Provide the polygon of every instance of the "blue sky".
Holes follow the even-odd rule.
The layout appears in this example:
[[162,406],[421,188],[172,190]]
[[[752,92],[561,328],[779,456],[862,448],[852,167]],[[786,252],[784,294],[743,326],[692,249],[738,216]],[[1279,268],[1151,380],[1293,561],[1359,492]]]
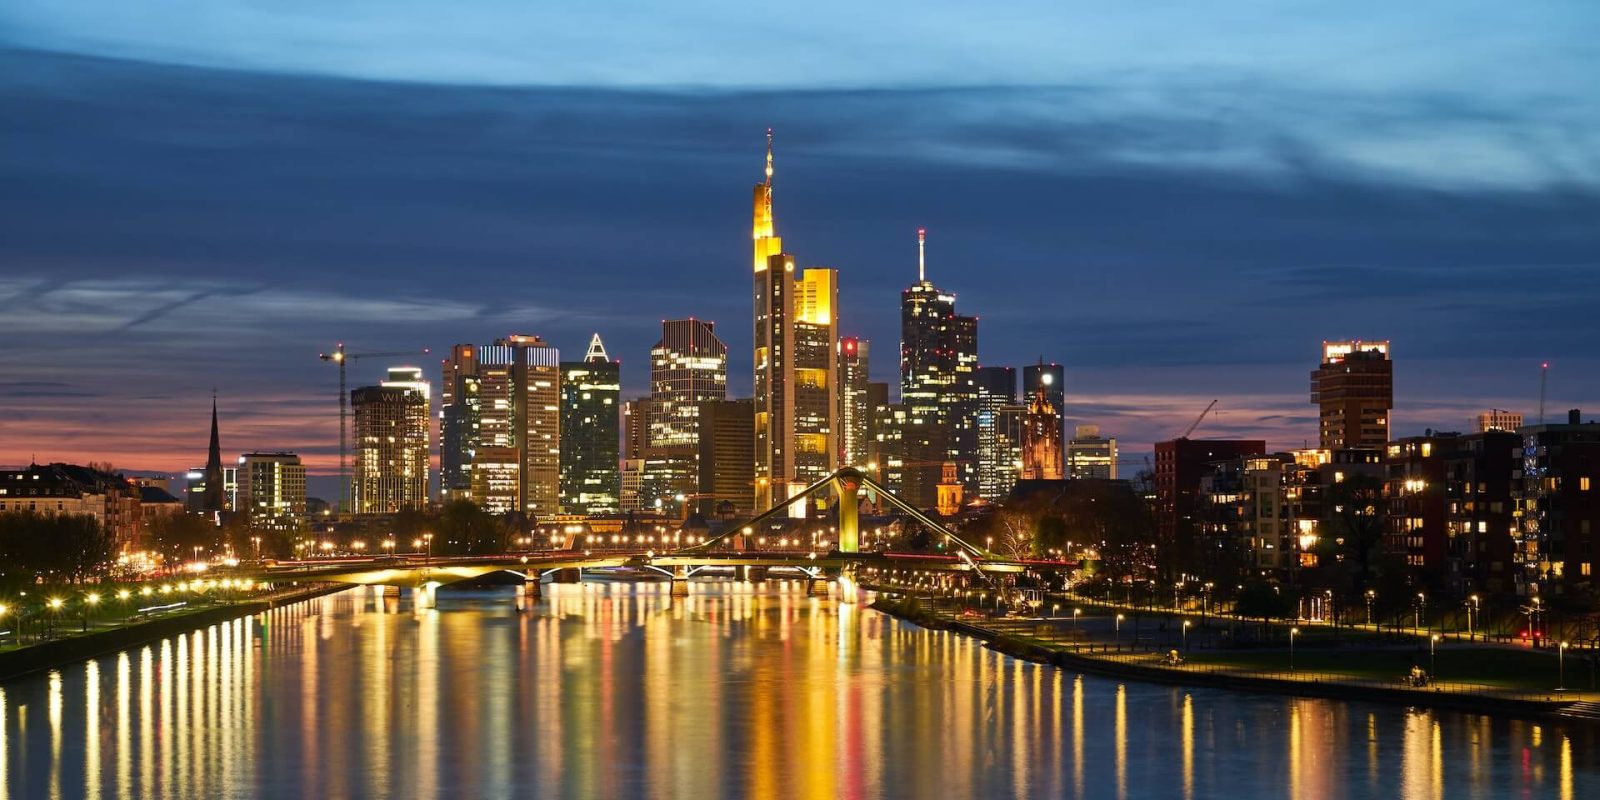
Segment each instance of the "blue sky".
[[226,449],[293,447],[325,462],[336,443],[332,374],[314,355],[341,339],[360,349],[445,346],[515,332],[542,333],[576,355],[596,329],[622,361],[630,390],[645,391],[645,356],[663,317],[713,318],[732,351],[732,387],[749,391],[748,204],[766,126],[778,129],[778,228],[801,261],[843,271],[842,328],[875,341],[875,378],[893,380],[898,291],[914,275],[914,228],[930,228],[930,276],[979,316],[984,363],[1060,360],[1069,372],[1069,415],[1122,437],[1134,458],[1154,440],[1178,434],[1213,396],[1221,399],[1210,435],[1258,434],[1285,448],[1315,435],[1305,377],[1324,337],[1395,340],[1399,434],[1462,426],[1479,406],[1534,411],[1540,360],[1552,361],[1551,408],[1600,402],[1593,307],[1600,294],[1600,49],[1591,44],[1600,11],[1593,3],[1026,3],[1001,5],[819,2],[761,9],[746,3],[96,2],[12,0],[0,8],[0,353],[0,463],[100,455],[131,468],[180,469],[203,455],[205,394],[222,390]]

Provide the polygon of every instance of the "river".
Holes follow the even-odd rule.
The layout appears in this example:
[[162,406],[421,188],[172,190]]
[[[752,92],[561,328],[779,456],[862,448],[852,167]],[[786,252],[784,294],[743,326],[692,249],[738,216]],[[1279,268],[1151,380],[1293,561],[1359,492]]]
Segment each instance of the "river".
[[801,584],[696,582],[692,598],[671,599],[665,584],[604,582],[552,586],[531,606],[511,589],[440,593],[436,609],[414,612],[410,604],[358,588],[0,685],[0,800],[46,798],[644,797],[649,798],[1358,797],[1600,798],[1600,738],[1591,730],[1458,713],[1123,682],[1013,660],[959,635],[924,630],[865,608],[806,597]]

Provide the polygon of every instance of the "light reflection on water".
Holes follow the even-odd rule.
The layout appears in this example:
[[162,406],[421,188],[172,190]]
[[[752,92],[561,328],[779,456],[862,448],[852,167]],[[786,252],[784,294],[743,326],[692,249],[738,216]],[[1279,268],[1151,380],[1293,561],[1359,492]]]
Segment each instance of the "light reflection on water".
[[62,670],[0,685],[0,800],[65,797],[497,797],[532,794],[577,797],[1211,797],[1600,797],[1595,732],[1477,716],[1111,681],[1014,661],[958,636],[919,629],[865,609],[805,597],[800,584],[696,583],[694,597],[672,600],[663,584],[593,583],[554,586],[536,603],[506,591],[440,593],[437,609],[414,612],[410,602],[359,589],[178,636]]

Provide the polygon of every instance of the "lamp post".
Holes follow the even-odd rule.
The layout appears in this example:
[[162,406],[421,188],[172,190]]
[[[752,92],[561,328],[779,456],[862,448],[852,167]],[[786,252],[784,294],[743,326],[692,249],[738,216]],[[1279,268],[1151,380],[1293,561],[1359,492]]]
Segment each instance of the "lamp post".
[[1430,668],[1429,672],[1430,680],[1436,679],[1436,646],[1441,637],[1437,634],[1430,635]]
[[1369,627],[1373,625],[1373,605],[1375,597],[1375,591],[1371,589],[1367,589],[1365,595],[1367,614],[1366,623]]
[[1479,598],[1475,593],[1469,597],[1468,614],[1469,641],[1475,640],[1475,629],[1474,618],[1478,610]]
[[261,549],[261,536],[252,536],[251,539],[254,549],[255,562],[260,563],[261,559],[260,549]]
[[425,566],[431,562],[431,545],[434,535],[431,533],[425,533],[422,538],[423,538],[426,549],[425,554]]
[[1079,627],[1078,620],[1081,615],[1081,608],[1073,608],[1073,622],[1075,635],[1077,634]]
[[1414,630],[1420,634],[1422,627],[1426,600],[1425,593],[1420,592],[1417,594],[1418,602],[1415,611],[1415,621]]
[[1187,654],[1187,632],[1191,625],[1190,620],[1184,620],[1182,626],[1182,645],[1184,653]]
[[1294,646],[1295,638],[1299,631],[1297,627],[1291,627],[1289,632],[1290,636],[1289,643],[1289,668],[1292,673],[1295,669],[1294,664]]
[[1564,682],[1564,654],[1568,646],[1568,642],[1563,641],[1559,643],[1558,652],[1558,686],[1555,691],[1565,691]]
[[1124,614],[1118,613],[1115,617],[1115,639],[1120,651],[1120,625],[1124,618]]

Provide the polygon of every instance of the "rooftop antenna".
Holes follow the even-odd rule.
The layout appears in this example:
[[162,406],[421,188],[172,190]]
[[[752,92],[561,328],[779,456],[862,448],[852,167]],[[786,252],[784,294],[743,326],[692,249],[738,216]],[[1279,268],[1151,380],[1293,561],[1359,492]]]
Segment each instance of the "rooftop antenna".
[[1541,366],[1540,394],[1539,398],[1538,413],[1539,424],[1543,425],[1545,421],[1546,388],[1547,384],[1548,362],[1543,362]]
[[918,235],[919,257],[919,282],[925,282],[925,252],[926,228],[918,228]]

